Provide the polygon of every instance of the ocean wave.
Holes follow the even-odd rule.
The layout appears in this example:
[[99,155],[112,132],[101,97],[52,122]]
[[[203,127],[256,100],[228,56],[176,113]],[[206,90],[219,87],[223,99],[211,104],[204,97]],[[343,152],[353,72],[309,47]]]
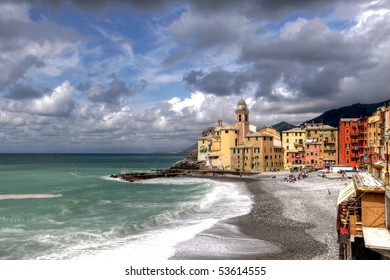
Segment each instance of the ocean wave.
[[0,195],[0,200],[19,199],[35,199],[50,198],[54,198],[61,197],[64,195],[60,194],[4,194]]
[[181,177],[167,178],[163,177],[165,178],[156,178],[145,180],[141,180],[136,182],[139,184],[143,184],[147,185],[149,184],[168,185],[197,185],[209,183],[207,184],[213,184],[214,181],[209,179],[201,178]]
[[[155,206],[157,213],[145,219],[136,221],[126,220],[114,225],[110,229],[82,232],[77,229],[67,229],[67,232],[60,236],[54,237],[47,235],[38,240],[46,245],[52,242],[57,242],[56,246],[44,255],[37,258],[50,259],[65,259],[116,258],[120,259],[129,258],[148,260],[166,260],[174,254],[176,245],[183,241],[193,238],[197,234],[211,227],[220,221],[230,217],[242,215],[249,212],[252,204],[249,193],[243,185],[200,178],[162,178],[136,182],[145,185],[172,185],[172,189],[166,187],[160,188],[151,187],[155,190],[156,200],[151,200],[144,204],[139,201],[122,201],[122,207],[128,203],[129,208],[152,208],[144,212],[146,216],[154,211]],[[157,199],[161,194],[165,194],[164,199]],[[98,204],[110,201],[101,199]],[[146,186],[140,188],[147,190],[151,188]],[[166,199],[170,194],[172,198]],[[153,203],[150,207],[147,203]],[[78,232],[69,232],[74,230]],[[157,211],[160,207],[161,211]]]
[[129,183],[129,182],[118,177],[119,178],[114,178],[109,175],[105,175],[107,176],[100,176],[99,178],[103,180],[112,181],[125,183]]

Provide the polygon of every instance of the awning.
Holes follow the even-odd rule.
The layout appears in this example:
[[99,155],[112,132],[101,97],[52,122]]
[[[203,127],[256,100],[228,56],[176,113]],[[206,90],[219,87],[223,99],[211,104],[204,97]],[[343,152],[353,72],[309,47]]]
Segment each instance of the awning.
[[353,181],[350,182],[350,183],[340,189],[339,194],[337,201],[337,205],[341,204],[343,202],[349,198],[349,196],[356,193]]
[[386,228],[381,228],[363,227],[363,231],[365,246],[366,247],[379,253],[389,258],[390,258],[390,233],[388,229]]
[[386,164],[385,162],[379,161],[377,162],[372,165],[373,167],[374,168],[378,170],[380,170],[384,168]]

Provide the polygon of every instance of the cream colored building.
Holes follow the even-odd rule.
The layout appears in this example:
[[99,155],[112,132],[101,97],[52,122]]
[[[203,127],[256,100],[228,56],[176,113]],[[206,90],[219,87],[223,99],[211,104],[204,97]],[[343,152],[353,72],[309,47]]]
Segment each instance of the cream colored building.
[[282,132],[282,145],[284,149],[284,169],[288,169],[296,165],[302,165],[302,161],[305,160],[301,158],[304,154],[306,139],[306,135],[307,133],[305,129],[297,127],[298,128],[293,128],[289,130]]
[[278,169],[279,170],[283,168],[283,151],[279,134],[274,128],[265,128],[257,132],[255,127],[249,123],[249,111],[245,101],[241,98],[238,103],[235,111],[236,117],[236,125],[224,125],[219,120],[217,126],[207,135],[202,135],[198,140],[198,160],[202,160],[206,161],[206,165],[213,169],[223,170],[250,171],[260,172]]

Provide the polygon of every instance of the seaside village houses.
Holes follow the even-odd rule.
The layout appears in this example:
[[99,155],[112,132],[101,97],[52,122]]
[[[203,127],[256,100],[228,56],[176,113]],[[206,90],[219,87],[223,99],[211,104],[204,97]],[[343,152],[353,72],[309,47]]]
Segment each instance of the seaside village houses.
[[258,129],[249,122],[249,110],[245,101],[241,98],[238,103],[235,112],[236,120],[235,124],[224,125],[220,119],[215,127],[210,127],[202,132],[202,136],[198,138],[198,161],[204,161],[207,168],[215,170],[257,172],[288,170],[299,170],[303,168],[313,170],[349,167],[354,170],[367,170],[375,177],[383,180],[388,169],[388,160],[390,128],[390,106],[380,106],[372,116],[357,118],[344,118],[340,119],[338,128],[322,123],[306,123],[294,128],[279,133],[275,128],[269,127]]
[[273,127],[268,127],[258,130],[249,123],[249,111],[245,102],[241,97],[235,110],[236,124],[224,125],[220,119],[215,127],[210,127],[202,133],[202,137],[198,138],[198,160],[205,162],[207,168],[214,170],[249,172],[259,172],[283,170],[297,171],[303,168],[320,171],[318,175],[329,178],[339,178],[347,173],[348,181],[341,188],[338,193],[337,204],[337,216],[336,220],[340,259],[390,259],[390,202],[389,169],[390,106],[379,107],[372,115],[358,118],[340,118],[339,129],[322,123],[309,123],[281,132],[282,136]]

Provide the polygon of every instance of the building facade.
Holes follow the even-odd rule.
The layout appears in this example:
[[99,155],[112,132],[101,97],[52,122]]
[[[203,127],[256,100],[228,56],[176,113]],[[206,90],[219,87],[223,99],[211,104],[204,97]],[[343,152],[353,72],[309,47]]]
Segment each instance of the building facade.
[[339,126],[339,164],[358,168],[360,167],[360,160],[362,155],[359,153],[358,138],[359,137],[358,124],[359,118],[341,118]]
[[282,132],[282,140],[284,151],[284,169],[287,169],[305,164],[305,148],[304,144],[306,141],[306,130],[302,128],[293,128]]
[[294,128],[283,132],[282,134],[284,153],[284,165],[285,169],[304,166],[312,168],[324,168],[330,165],[338,164],[338,129],[334,127],[320,123],[309,123],[298,128]]
[[208,129],[206,133],[202,133],[202,137],[198,138],[198,160],[205,161],[207,166],[212,169],[253,172],[259,172],[283,169],[283,149],[281,144],[280,135],[275,129],[269,128],[265,128],[259,131],[249,122],[249,110],[245,101],[241,98],[238,103],[235,112],[237,122],[233,125],[223,125],[222,121],[218,121],[217,126],[213,129]]

